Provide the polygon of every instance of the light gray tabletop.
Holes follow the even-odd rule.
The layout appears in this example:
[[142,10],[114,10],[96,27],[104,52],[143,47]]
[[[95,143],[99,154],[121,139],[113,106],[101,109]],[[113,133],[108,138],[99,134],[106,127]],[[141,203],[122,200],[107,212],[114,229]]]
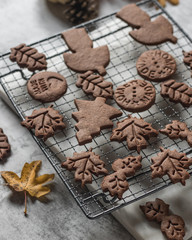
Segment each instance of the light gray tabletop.
[[[52,186],[52,191],[47,197],[46,203],[39,202],[28,199],[28,211],[29,215],[26,219],[23,214],[24,206],[24,198],[23,194],[14,193],[6,186],[2,186],[4,180],[0,179],[0,240],[6,240],[10,239],[15,240],[24,239],[37,240],[48,239],[57,240],[62,239],[69,240],[92,239],[129,240],[133,239],[129,233],[110,215],[105,216],[95,220],[90,220],[85,217],[70,194],[57,175]],[[29,44],[35,41],[45,38],[62,31],[70,26],[63,21],[61,17],[57,17],[55,13],[58,7],[50,7],[53,5],[48,4],[46,0],[11,0],[7,1],[0,0],[0,23],[1,21],[0,53],[6,52],[11,47],[23,42]],[[26,129],[20,126],[20,121],[4,102],[0,100],[1,115],[0,122],[0,126],[8,136],[12,147],[12,154],[5,163],[0,163],[0,170],[12,170],[19,174],[22,167],[25,162],[30,162],[34,160],[42,160],[43,164],[40,174],[47,173],[54,173],[53,169]],[[167,10],[184,29],[187,33],[192,35],[192,30],[191,17],[192,7],[191,0],[181,0],[180,6],[174,7],[168,4]],[[114,0],[102,0],[100,6],[100,16],[105,15],[119,9],[127,3],[136,1]]]

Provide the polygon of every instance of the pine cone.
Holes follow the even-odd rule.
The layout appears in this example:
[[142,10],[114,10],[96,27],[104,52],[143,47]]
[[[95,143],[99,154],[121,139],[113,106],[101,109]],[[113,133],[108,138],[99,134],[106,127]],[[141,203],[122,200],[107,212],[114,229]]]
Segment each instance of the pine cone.
[[64,14],[66,19],[71,22],[75,24],[78,24],[89,20],[95,18],[98,14],[98,0],[71,0],[65,4],[65,9],[63,13]]
[[53,3],[58,3],[65,4],[71,0],[47,0]]

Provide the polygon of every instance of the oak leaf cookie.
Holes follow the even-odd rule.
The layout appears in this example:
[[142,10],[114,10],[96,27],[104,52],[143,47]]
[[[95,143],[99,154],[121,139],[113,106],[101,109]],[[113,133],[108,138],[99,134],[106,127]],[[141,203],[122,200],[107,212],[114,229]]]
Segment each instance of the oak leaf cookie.
[[113,127],[113,122],[110,120],[112,119],[122,115],[121,111],[105,103],[106,99],[101,97],[97,97],[94,101],[81,100],[77,99],[74,100],[76,106],[79,111],[77,112],[72,113],[72,117],[78,122],[75,126],[78,131],[76,135],[79,143],[79,145],[83,145],[87,143],[91,142],[93,137],[99,135],[101,130],[106,128],[110,128]]
[[167,41],[170,41],[175,44],[177,43],[177,39],[174,35],[173,37],[173,28],[171,24],[165,17],[161,16],[158,16],[154,21],[150,22],[148,22],[145,24],[140,28],[129,32],[130,36],[135,40],[143,44],[148,45],[155,45],[163,43]]
[[33,98],[42,102],[51,102],[55,101],[61,97],[63,95],[64,95],[67,89],[67,85],[66,80],[63,76],[58,73],[54,72],[41,72],[34,75],[28,80],[27,85],[28,92]]
[[154,104],[156,95],[155,89],[152,84],[143,80],[133,80],[125,84],[118,87],[115,92],[114,97],[118,105],[124,109],[131,112],[140,112],[144,111],[148,109]]
[[164,51],[160,50],[151,50],[144,52],[138,59],[136,65],[137,70],[139,75],[146,79],[153,81],[159,82],[164,80],[168,78],[175,73],[176,69],[176,62],[174,58],[171,55]]
[[93,48],[93,43],[91,39],[89,37],[85,29],[83,28],[79,28],[77,29],[73,29],[63,33],[62,32],[62,36],[72,53],[65,53],[63,54],[64,58],[64,60],[67,66],[74,71],[77,72],[83,73],[87,71],[97,71],[100,75],[104,75],[106,74],[106,70],[105,69],[109,63],[110,59],[110,55],[109,50],[107,45],[102,46],[95,48]]
[[54,135],[56,131],[56,130],[60,130],[66,127],[63,121],[63,116],[59,114],[59,112],[53,108],[53,106],[52,105],[47,108],[41,108],[37,110],[34,110],[30,116],[26,116],[24,121],[21,122],[21,125],[25,126],[28,129],[35,129],[35,136],[39,138],[41,138],[45,141],[50,137]]
[[11,48],[10,60],[14,62],[16,61],[18,65],[22,68],[26,68],[25,67],[30,71],[40,70],[47,69],[47,66],[46,57],[43,53],[39,53],[36,49],[25,45],[27,44],[21,44],[13,48]]

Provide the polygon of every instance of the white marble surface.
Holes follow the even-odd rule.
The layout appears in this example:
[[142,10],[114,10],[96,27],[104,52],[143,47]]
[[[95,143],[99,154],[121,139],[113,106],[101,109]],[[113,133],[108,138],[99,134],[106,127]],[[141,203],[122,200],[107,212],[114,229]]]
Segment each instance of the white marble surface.
[[[102,217],[96,220],[90,220],[85,217],[76,203],[60,180],[56,175],[52,188],[52,192],[48,195],[46,203],[43,203],[29,199],[28,202],[28,208],[29,214],[28,218],[23,217],[24,199],[22,194],[12,193],[8,187],[0,185],[0,240],[13,239],[11,240],[26,239],[35,240],[48,239],[56,240],[63,239],[67,240],[94,239],[98,239],[103,240],[108,239],[131,240],[133,239],[129,233],[110,215]],[[46,1],[30,0],[0,0],[0,23],[1,21],[0,53],[4,53],[11,47],[21,42],[30,43],[62,31],[69,26],[54,15]],[[12,111],[6,106],[4,102],[0,101],[1,116],[0,121],[0,125],[8,136],[12,147],[12,153],[6,163],[0,163],[0,170],[13,170],[19,174],[24,162],[41,159],[43,162],[43,168],[41,172],[53,173],[53,169],[32,138],[26,129],[20,126],[20,121]],[[181,7],[173,7],[168,5],[167,9],[171,14],[189,34],[192,34],[191,14],[192,9],[191,0],[181,0]],[[124,4],[134,1],[112,0],[102,0],[100,7],[100,14],[104,15],[122,7]],[[1,178],[0,183],[4,183]]]

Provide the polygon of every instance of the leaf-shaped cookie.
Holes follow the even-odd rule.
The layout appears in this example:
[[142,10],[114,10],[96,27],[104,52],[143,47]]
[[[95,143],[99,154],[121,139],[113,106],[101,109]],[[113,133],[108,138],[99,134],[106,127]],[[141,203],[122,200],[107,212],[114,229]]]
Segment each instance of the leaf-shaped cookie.
[[183,51],[184,60],[183,58],[184,63],[188,65],[192,68],[192,51],[187,52]]
[[192,75],[192,51],[187,52],[183,51],[184,58],[183,61],[185,64],[190,66],[191,70],[191,77]]
[[152,178],[161,177],[167,174],[172,182],[173,183],[181,182],[184,186],[185,184],[185,180],[189,178],[190,174],[184,169],[189,169],[189,166],[192,165],[192,158],[188,158],[185,153],[180,153],[175,150],[172,151],[168,149],[165,149],[161,147],[161,149],[160,147],[161,152],[151,159],[152,163],[151,167],[152,173]]
[[168,97],[171,102],[180,103],[185,107],[190,107],[188,106],[192,105],[192,88],[190,88],[187,84],[179,82],[177,82],[174,80],[169,80],[162,83],[161,84],[161,95],[164,97]]
[[121,199],[123,194],[129,187],[129,185],[126,179],[126,177],[129,177],[135,175],[135,172],[141,168],[142,167],[141,163],[142,157],[140,156],[135,156],[137,157],[131,156],[129,156],[122,159],[118,159],[113,162],[112,167],[115,172],[103,178],[102,186],[101,186],[103,191],[105,192],[109,191],[111,196],[113,196],[117,195],[118,198]]
[[50,192],[50,187],[48,186],[44,186],[45,183],[49,182],[54,178],[54,174],[45,174],[38,177],[36,177],[36,174],[39,169],[41,165],[41,161],[34,161],[30,163],[25,163],[21,173],[21,177],[19,178],[17,174],[13,172],[7,171],[3,171],[1,174],[10,187],[12,187],[15,191],[20,192],[24,192],[25,194],[25,212],[24,210],[25,216],[27,213],[27,205],[26,192],[27,192],[32,196],[38,198],[42,197]]
[[156,198],[156,200],[154,201],[147,202],[145,205],[141,206],[140,207],[143,212],[148,220],[150,221],[154,221],[161,222],[165,216],[169,214],[169,205],[164,202],[163,200]]
[[0,128],[0,160],[4,159],[9,153],[10,151],[10,144],[9,144],[7,136],[4,134],[3,129]]
[[90,149],[88,152],[74,153],[72,158],[68,157],[66,161],[62,163],[62,165],[61,166],[71,171],[74,170],[75,170],[75,179],[82,182],[82,187],[87,183],[92,183],[92,174],[97,175],[95,176],[106,174],[108,173],[107,169],[105,169],[104,165],[105,165],[103,161],[101,160],[99,155],[97,155]]
[[116,194],[119,199],[122,199],[122,196],[125,191],[128,190],[129,186],[129,185],[126,179],[126,176],[123,169],[122,169],[115,172],[105,177],[104,178],[101,186],[103,191],[105,192],[109,191],[111,196],[116,196]]
[[113,94],[113,84],[104,80],[104,78],[100,75],[96,74],[95,75],[93,71],[87,71],[86,73],[78,75],[78,79],[76,83],[77,88],[78,87],[81,87],[85,93],[90,94],[91,94],[95,97],[99,97],[112,98]]
[[134,157],[136,156],[129,156],[122,159],[118,159],[114,161],[112,165],[112,169],[115,171],[117,171],[121,169],[125,171],[124,172],[127,177],[132,176],[134,175],[136,171],[140,169],[142,167],[141,162],[142,158],[139,154],[138,156]]
[[161,223],[161,230],[166,236],[169,240],[183,240],[183,238],[185,235],[185,224],[183,220],[180,216],[175,215],[172,215],[164,217],[162,222]]
[[54,135],[55,131],[58,130],[65,128],[65,125],[63,121],[63,116],[59,114],[60,113],[56,110],[52,108],[54,107],[52,105],[47,108],[42,108],[33,111],[31,116],[27,116],[23,122],[21,122],[22,125],[29,129],[35,129],[35,135],[39,138],[43,138],[44,141],[48,140],[46,139]]
[[186,124],[186,123],[178,121],[179,120],[173,120],[171,124],[166,125],[165,129],[163,129],[159,130],[159,132],[164,134],[168,136],[169,138],[174,139],[178,139],[178,138],[182,139],[186,139],[189,145],[192,147],[192,133],[188,128]]
[[137,150],[138,153],[140,153],[141,149],[146,148],[147,144],[146,140],[150,138],[150,137],[154,137],[158,135],[158,131],[152,128],[151,124],[147,123],[143,119],[139,119],[130,115],[128,117],[122,121],[117,123],[117,128],[113,129],[113,131],[110,139],[113,141],[117,141],[120,142],[126,140],[127,140],[127,144],[129,149],[132,150]]
[[147,202],[144,206],[140,206],[141,209],[149,221],[156,221],[160,223],[161,223],[161,231],[166,235],[167,239],[172,240],[183,240],[183,238],[185,234],[185,224],[183,220],[180,216],[174,215],[169,215],[169,205],[166,204],[163,200],[156,198],[156,200],[151,202]]
[[10,60],[14,62],[16,61],[18,65],[22,68],[28,68],[29,71],[31,71],[47,69],[47,65],[46,58],[44,54],[38,52],[37,49],[30,47],[26,46],[26,44],[21,44],[13,48],[11,48],[11,51]]
[[97,97],[94,101],[90,101],[75,99],[75,103],[79,111],[77,112],[72,113],[72,117],[78,122],[75,126],[78,131],[76,135],[78,141],[80,145],[83,145],[89,142],[91,142],[93,137],[99,135],[101,129],[110,128],[113,126],[113,121],[112,123],[111,119],[122,115],[121,111],[105,103],[106,99],[101,97]]

